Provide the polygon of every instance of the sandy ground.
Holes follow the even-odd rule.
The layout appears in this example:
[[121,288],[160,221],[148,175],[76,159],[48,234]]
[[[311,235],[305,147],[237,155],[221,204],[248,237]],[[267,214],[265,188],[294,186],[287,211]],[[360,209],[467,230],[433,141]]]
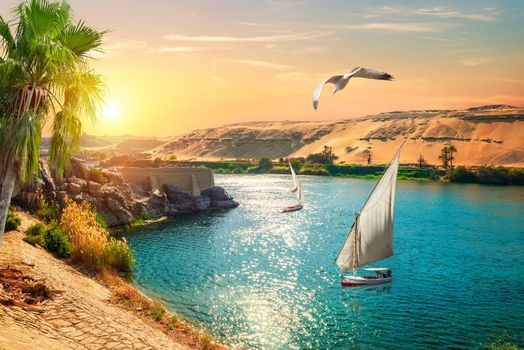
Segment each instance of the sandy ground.
[[[0,268],[13,268],[21,270],[27,275],[43,281],[49,288],[60,291],[38,305],[42,312],[29,311],[17,306],[5,306],[0,304],[0,350],[53,349],[186,349],[186,347],[175,343],[159,330],[153,329],[132,313],[109,303],[111,292],[93,280],[81,274],[63,262],[55,258],[43,249],[34,247],[24,242],[22,232],[33,222],[31,217],[21,213],[22,221],[21,232],[11,232],[6,234],[0,249]],[[0,297],[4,294],[0,284]]]

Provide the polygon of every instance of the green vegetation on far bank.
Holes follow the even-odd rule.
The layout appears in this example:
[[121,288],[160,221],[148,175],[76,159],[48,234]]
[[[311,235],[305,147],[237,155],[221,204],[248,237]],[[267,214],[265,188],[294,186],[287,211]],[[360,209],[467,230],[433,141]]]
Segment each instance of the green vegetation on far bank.
[[[407,165],[399,167],[398,178],[402,180],[435,181],[446,181],[460,183],[472,183],[498,185],[524,185],[524,169],[487,166],[468,168],[461,166],[454,167],[449,177],[447,170],[432,166],[422,166]],[[303,175],[331,176],[370,179],[379,179],[386,166],[384,165],[369,165],[317,164],[303,163],[295,159],[292,163],[298,174]],[[268,169],[259,167],[256,163],[245,161],[230,161],[202,162],[191,162],[190,166],[210,168],[216,174],[290,174],[288,162],[274,162],[272,167]]]

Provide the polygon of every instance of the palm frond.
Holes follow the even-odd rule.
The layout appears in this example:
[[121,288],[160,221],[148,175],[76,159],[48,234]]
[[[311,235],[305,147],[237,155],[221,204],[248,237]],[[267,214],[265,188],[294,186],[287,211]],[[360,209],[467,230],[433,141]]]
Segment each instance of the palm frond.
[[0,52],[2,57],[9,57],[9,54],[14,50],[15,46],[15,41],[10,29],[9,23],[7,22],[0,16],[0,39],[1,37],[0,44]]
[[82,124],[79,118],[74,114],[66,109],[56,114],[53,124],[52,136],[49,151],[49,158],[51,167],[55,172],[55,176],[60,180],[63,176],[64,172],[70,165],[71,156],[78,151],[80,143],[80,138],[82,134]]
[[14,156],[19,166],[19,177],[22,183],[31,183],[38,170],[38,161],[39,149],[41,141],[42,117],[29,111],[26,111],[17,119],[13,126],[12,135],[10,141]]
[[95,51],[99,51],[102,44],[102,40],[105,32],[99,32],[87,26],[81,21],[74,25],[68,26],[61,34],[60,41],[73,52],[74,52],[77,57],[88,57],[89,53]]

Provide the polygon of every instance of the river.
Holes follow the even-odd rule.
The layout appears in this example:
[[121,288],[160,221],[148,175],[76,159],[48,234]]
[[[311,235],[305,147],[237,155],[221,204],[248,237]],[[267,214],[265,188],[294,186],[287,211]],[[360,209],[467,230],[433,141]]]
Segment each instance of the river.
[[216,175],[216,184],[226,188],[240,204],[238,208],[225,212],[205,213],[176,218],[131,232],[127,240],[136,253],[135,283],[145,293],[161,300],[185,317],[203,326],[218,339],[241,348],[284,349],[409,349],[476,348],[495,332],[523,336],[524,329],[524,188],[398,181],[394,233],[394,256],[375,265],[393,268],[393,283],[374,288],[341,287],[333,261],[353,221],[353,213],[362,206],[375,182],[370,180],[300,176],[306,199],[305,209],[283,215],[280,209],[293,202],[291,177],[282,175]]

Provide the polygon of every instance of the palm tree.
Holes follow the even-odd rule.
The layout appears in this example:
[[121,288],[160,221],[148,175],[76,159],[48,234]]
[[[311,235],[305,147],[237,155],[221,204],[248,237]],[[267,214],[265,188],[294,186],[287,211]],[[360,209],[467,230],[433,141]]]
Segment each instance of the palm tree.
[[38,160],[42,129],[47,120],[52,120],[52,136],[49,154],[50,163],[57,177],[61,177],[65,167],[69,166],[70,155],[78,149],[82,128],[82,117],[89,116],[93,122],[96,117],[96,111],[103,95],[104,88],[99,76],[89,69],[89,61],[93,52],[99,50],[104,33],[94,30],[80,21],[74,24],[70,7],[66,1],[38,0],[24,0],[14,11],[14,20],[10,23],[0,17],[0,150],[0,243],[4,232],[7,213],[16,181],[27,183],[33,180],[38,171]]
[[439,158],[442,162],[443,167],[446,169],[449,167],[449,151],[447,146],[444,146],[441,151]]
[[455,159],[453,155],[457,150],[455,146],[451,144],[447,146],[448,152],[448,158],[450,165],[450,170],[453,169],[453,160]]

